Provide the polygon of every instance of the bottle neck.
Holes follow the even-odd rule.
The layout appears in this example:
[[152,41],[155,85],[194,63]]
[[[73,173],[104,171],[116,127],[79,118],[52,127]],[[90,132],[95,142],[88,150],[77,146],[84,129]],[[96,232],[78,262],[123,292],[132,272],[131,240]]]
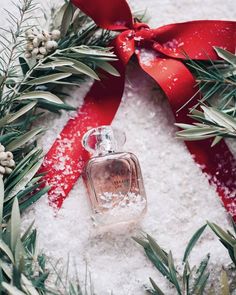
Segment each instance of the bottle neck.
[[93,156],[103,156],[107,154],[113,153],[117,151],[117,143],[114,137],[113,131],[108,133],[102,133],[97,136],[97,141],[96,146],[94,151]]
[[125,134],[116,129],[114,129],[110,126],[100,126],[87,131],[84,135],[82,141],[82,143],[85,149],[93,156],[104,156],[104,155],[117,152],[119,147],[123,146],[123,145],[125,141]]

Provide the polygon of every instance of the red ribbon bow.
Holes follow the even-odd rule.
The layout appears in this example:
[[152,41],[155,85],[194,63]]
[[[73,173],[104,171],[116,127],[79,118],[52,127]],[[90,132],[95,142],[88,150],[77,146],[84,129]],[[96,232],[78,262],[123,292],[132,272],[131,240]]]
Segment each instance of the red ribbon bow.
[[[51,186],[49,193],[49,200],[59,208],[81,173],[88,156],[81,144],[81,139],[84,133],[92,127],[110,124],[114,117],[119,106],[124,89],[125,67],[132,55],[136,54],[140,67],[154,79],[162,89],[169,101],[177,122],[190,123],[191,119],[187,116],[189,107],[193,106],[198,98],[196,83],[194,77],[182,62],[185,58],[183,51],[192,59],[200,60],[209,59],[216,60],[218,58],[212,47],[217,46],[235,52],[236,22],[226,21],[195,21],[168,25],[155,29],[150,29],[147,24],[134,22],[129,6],[125,0],[72,0],[72,3],[93,19],[98,26],[110,30],[122,31],[113,41],[114,50],[120,60],[114,64],[120,73],[120,77],[115,77],[108,74],[101,82],[95,82],[85,98],[83,106],[79,109],[77,115],[68,122],[46,156],[40,172],[48,172],[44,178],[45,182]],[[208,175],[211,183],[215,184],[218,192],[227,210],[236,217],[236,202],[235,198],[236,188],[235,174],[236,162],[223,140],[211,149],[209,140],[198,142],[185,142],[195,160]],[[176,111],[195,95],[195,99],[178,113]]]

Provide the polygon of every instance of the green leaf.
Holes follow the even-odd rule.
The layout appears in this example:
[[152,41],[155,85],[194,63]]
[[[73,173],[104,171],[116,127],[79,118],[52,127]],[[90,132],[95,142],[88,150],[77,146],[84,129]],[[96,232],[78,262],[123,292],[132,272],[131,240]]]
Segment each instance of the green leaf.
[[132,239],[144,248],[145,248],[149,247],[149,243],[146,241],[142,239],[136,237],[132,237]]
[[96,61],[96,65],[103,69],[105,71],[114,76],[115,76],[119,77],[120,75],[120,74],[116,69],[116,68],[109,63],[105,61]]
[[16,197],[13,203],[11,217],[10,223],[11,227],[10,231],[11,235],[11,247],[12,251],[14,251],[16,247],[17,241],[20,237],[20,222],[21,224],[20,217],[20,213],[19,206],[17,198]]
[[225,270],[222,270],[221,272],[220,279],[221,295],[230,295],[229,285],[228,278],[227,274]]
[[7,122],[8,123],[10,123],[14,121],[26,113],[33,108],[34,108],[34,106],[38,103],[36,102],[32,102],[23,107],[18,111],[13,114],[9,114],[11,115]]
[[202,260],[198,269],[196,273],[197,275],[197,276],[194,282],[193,287],[191,294],[201,294],[201,290],[203,290],[208,279],[209,275],[209,273],[205,273],[207,268],[208,263],[210,258],[210,256],[208,253],[207,257]]
[[159,258],[159,259],[163,261],[165,265],[168,265],[168,256],[161,248],[151,236],[147,235],[147,238],[150,246],[153,251]]
[[37,69],[50,69],[50,68],[54,70],[55,68],[63,66],[72,66],[73,64],[74,63],[66,60],[58,60],[54,59],[56,60],[46,63],[45,63],[37,67]]
[[213,136],[217,136],[219,132],[220,131],[211,127],[198,127],[194,126],[194,128],[192,128],[184,130],[179,131],[176,133],[176,137],[180,139],[184,138],[185,139],[189,141],[193,140],[198,140],[212,137]]
[[71,22],[73,17],[74,9],[72,4],[70,3],[72,2],[68,2],[68,3],[65,9],[61,24],[61,28],[60,29],[61,33],[61,37],[65,37],[67,33]]
[[28,227],[24,233],[21,238],[22,242],[26,241],[25,240],[31,232],[34,224],[34,221],[32,221],[32,222],[29,227]]
[[0,176],[0,240],[2,235],[2,230],[3,216],[3,212],[4,196],[4,187],[3,178],[4,177]]
[[7,114],[7,115],[0,119],[0,128],[7,124],[9,119],[10,119],[11,115],[9,114]]
[[6,291],[7,291],[9,295],[25,295],[25,293],[21,291],[17,288],[16,287],[9,284],[5,282],[3,282],[2,285]]
[[146,254],[149,259],[154,265],[162,275],[166,278],[173,284],[173,281],[168,270],[164,264],[153,252],[150,246],[148,248],[144,248]]
[[213,147],[217,144],[222,140],[222,137],[220,136],[216,136],[213,141],[211,145],[211,147]]
[[11,250],[7,244],[1,239],[0,240],[0,248],[8,257],[13,264],[14,262],[14,258]]
[[95,79],[96,80],[100,80],[98,76],[94,70],[93,70],[88,66],[81,62],[71,58],[63,58],[63,60],[67,60],[73,62],[73,63],[72,67],[80,73],[82,73]]
[[75,52],[83,55],[94,56],[109,57],[113,57],[117,58],[115,54],[112,52],[107,50],[96,49],[86,46],[79,46],[81,47],[77,47],[71,48],[73,52]]
[[19,57],[19,61],[23,75],[26,75],[29,70],[30,70],[29,66],[27,62],[23,57]]
[[10,265],[12,265],[4,262],[5,261],[0,260],[0,269],[1,267],[3,271],[10,280],[12,277],[12,271]]
[[30,92],[20,95],[22,96],[17,97],[17,100],[38,99],[36,100],[41,99],[58,104],[63,104],[63,101],[58,97],[50,92],[46,91],[32,91],[34,92]]
[[212,230],[217,236],[227,244],[231,246],[232,248],[235,244],[236,246],[236,239],[232,238],[231,235],[230,235],[217,225],[215,223],[211,223],[207,221],[207,223]]
[[14,252],[15,260],[15,265],[19,271],[22,271],[24,270],[21,270],[21,265],[23,264],[24,266],[24,261],[25,251],[19,235],[17,239],[17,240]]
[[156,284],[153,280],[154,279],[150,278],[149,279],[154,289],[157,293],[157,295],[165,295],[161,290]]
[[203,294],[203,292],[205,289],[207,281],[209,277],[209,273],[205,273],[207,274],[203,274],[200,279],[196,287],[195,291],[196,292],[192,294]]
[[217,55],[226,61],[235,66],[236,66],[236,55],[235,55],[230,52],[219,47],[214,46],[215,52],[216,50]]
[[32,283],[33,282],[28,279],[27,278],[23,273],[21,277],[22,285],[23,289],[28,293],[26,294],[35,295],[39,295],[38,291],[35,288]]
[[179,295],[183,295],[182,294],[178,280],[176,274],[177,273],[176,268],[175,268],[173,259],[171,251],[170,250],[168,257],[168,265],[170,273],[170,275],[172,279],[174,285]]
[[216,123],[221,126],[225,127],[231,131],[232,132],[234,132],[236,129],[236,120],[235,120],[230,116],[221,112],[216,109],[212,108],[213,107],[209,108],[204,106],[200,107],[204,110],[205,117]]
[[19,192],[25,188],[25,187],[35,175],[38,171],[42,163],[42,161],[38,161],[40,162],[36,162],[28,171],[17,183],[13,188],[5,199],[5,202],[9,201],[12,198],[16,196]]
[[14,140],[12,141],[6,146],[6,150],[11,151],[13,151],[25,144],[32,139],[34,139],[36,135],[37,135],[43,131],[43,129],[41,128],[34,128],[36,129],[31,130],[20,136]]
[[27,208],[33,204],[37,201],[50,190],[50,187],[48,186],[46,187],[45,187],[35,194],[22,203],[20,206],[21,211],[23,211]]
[[36,85],[36,86],[49,83],[67,78],[71,76],[71,73],[55,73],[57,74],[53,74],[33,79],[25,83],[27,85]]
[[183,259],[183,262],[187,262],[185,261],[189,258],[188,257],[192,250],[195,245],[204,231],[207,225],[207,224],[203,226],[197,230],[190,240],[186,248]]
[[61,25],[63,16],[67,7],[67,3],[66,3],[60,7],[61,8],[57,10],[59,11],[57,11],[53,20],[53,28],[54,26],[57,30]]

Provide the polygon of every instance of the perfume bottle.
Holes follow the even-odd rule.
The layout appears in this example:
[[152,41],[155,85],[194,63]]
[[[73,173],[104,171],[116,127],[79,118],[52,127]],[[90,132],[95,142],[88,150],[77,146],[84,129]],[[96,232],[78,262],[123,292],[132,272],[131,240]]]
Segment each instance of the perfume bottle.
[[94,219],[98,224],[107,225],[117,223],[137,222],[143,216],[146,211],[147,203],[145,191],[140,167],[138,159],[134,154],[127,152],[116,152],[125,142],[125,134],[109,126],[101,126],[90,130],[83,136],[82,142],[84,147],[92,156],[86,165],[84,170],[83,177],[87,190],[91,204]]

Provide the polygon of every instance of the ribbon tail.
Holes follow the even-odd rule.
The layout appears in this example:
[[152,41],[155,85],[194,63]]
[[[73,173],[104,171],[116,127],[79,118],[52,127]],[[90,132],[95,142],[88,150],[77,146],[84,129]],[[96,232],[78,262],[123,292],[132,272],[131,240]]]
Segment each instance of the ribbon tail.
[[[155,56],[147,62],[143,62],[141,54],[137,54],[140,66],[147,73],[157,82],[167,96],[171,107],[177,122],[186,123],[191,123],[191,119],[188,115],[188,108],[194,105],[199,97],[197,93],[196,83],[194,78],[187,68],[179,61],[171,59],[163,59]],[[194,158],[195,162],[199,164],[203,172],[207,174],[210,183],[215,185],[218,193],[225,207],[234,218],[236,221],[236,161],[225,142],[223,140],[212,148],[210,140],[202,140],[204,141],[190,142],[185,142],[188,149]],[[194,97],[190,104],[179,112],[176,112],[192,97]]]
[[47,154],[41,167],[38,173],[46,173],[43,178],[43,182],[51,187],[50,191],[48,193],[49,203],[56,208],[60,208],[62,205],[64,200],[81,174],[85,164],[89,157],[82,145],[81,140],[85,132],[91,128],[101,125],[108,125],[112,122],[120,103],[122,96],[124,87],[125,67],[121,62],[118,61],[113,64],[120,73],[120,77],[116,77],[106,74],[101,82],[96,81],[84,99],[84,103],[77,113],[75,117],[70,119],[65,126]]

